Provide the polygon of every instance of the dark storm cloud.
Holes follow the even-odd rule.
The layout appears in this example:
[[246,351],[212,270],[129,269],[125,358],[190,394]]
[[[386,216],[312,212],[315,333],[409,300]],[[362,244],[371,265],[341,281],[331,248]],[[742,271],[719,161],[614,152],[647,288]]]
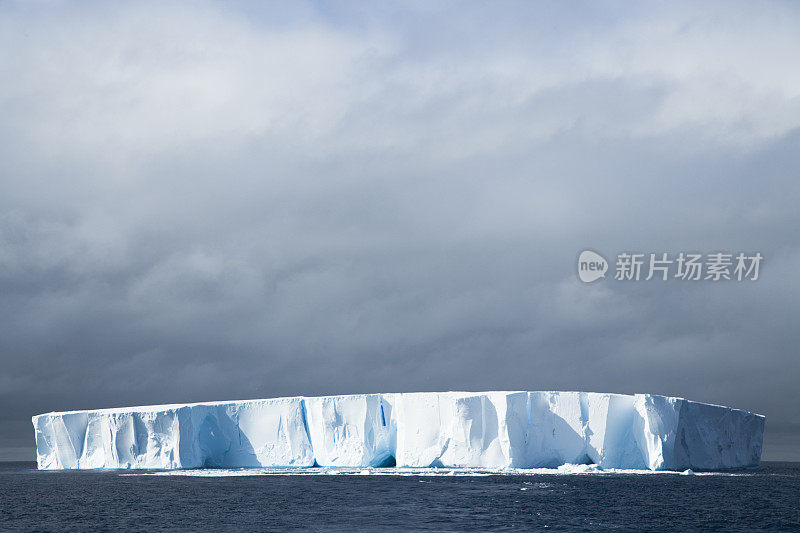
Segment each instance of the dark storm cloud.
[[[568,389],[663,393],[755,410],[768,416],[765,458],[798,458],[800,419],[796,413],[800,305],[795,271],[800,259],[798,237],[800,78],[793,67],[798,11],[782,4],[639,7],[627,14],[610,5],[401,6],[301,5],[275,10],[255,4],[160,3],[121,6],[7,3],[0,7],[0,369],[0,458],[32,456],[31,414],[52,410],[279,395],[458,389]],[[760,280],[751,283],[605,282],[582,286],[575,275],[575,257],[587,247],[612,256],[618,252],[759,251],[766,257]]]

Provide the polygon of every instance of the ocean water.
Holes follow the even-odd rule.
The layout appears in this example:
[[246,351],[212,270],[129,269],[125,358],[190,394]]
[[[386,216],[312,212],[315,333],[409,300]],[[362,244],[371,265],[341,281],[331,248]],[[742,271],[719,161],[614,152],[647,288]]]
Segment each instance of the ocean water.
[[588,467],[571,473],[549,471],[499,473],[486,471],[359,469],[242,470],[138,471],[36,471],[34,463],[0,463],[0,531],[383,531],[584,530],[681,531],[703,529],[729,531],[800,530],[800,463],[766,463],[758,468],[733,472],[684,475],[673,474],[599,473]]

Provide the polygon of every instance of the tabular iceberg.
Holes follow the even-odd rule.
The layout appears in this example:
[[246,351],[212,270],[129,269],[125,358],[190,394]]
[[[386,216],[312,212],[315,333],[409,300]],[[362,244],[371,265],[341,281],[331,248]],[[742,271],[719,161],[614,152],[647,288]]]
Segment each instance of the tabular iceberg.
[[39,469],[149,468],[156,469],[216,467],[354,467],[371,466],[483,468],[489,469],[555,467],[565,464],[595,464],[604,469],[697,470],[725,469],[759,465],[765,418],[750,412],[676,398],[645,394],[628,395],[578,392],[519,392],[486,392],[400,393],[286,398],[139,407],[51,413],[33,416]]

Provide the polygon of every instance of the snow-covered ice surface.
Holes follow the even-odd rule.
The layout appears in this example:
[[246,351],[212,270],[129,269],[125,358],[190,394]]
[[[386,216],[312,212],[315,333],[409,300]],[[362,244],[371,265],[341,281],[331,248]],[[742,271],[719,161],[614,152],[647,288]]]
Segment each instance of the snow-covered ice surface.
[[184,469],[207,468],[230,475],[252,475],[257,472],[232,468],[257,468],[259,473],[285,472],[287,467],[332,467],[301,470],[296,473],[373,474],[388,471],[379,467],[394,466],[392,474],[477,475],[488,472],[578,473],[707,470],[731,469],[759,465],[765,417],[745,411],[650,394],[627,395],[579,392],[485,392],[401,393],[285,398],[123,408],[41,414],[33,417],[39,469]]

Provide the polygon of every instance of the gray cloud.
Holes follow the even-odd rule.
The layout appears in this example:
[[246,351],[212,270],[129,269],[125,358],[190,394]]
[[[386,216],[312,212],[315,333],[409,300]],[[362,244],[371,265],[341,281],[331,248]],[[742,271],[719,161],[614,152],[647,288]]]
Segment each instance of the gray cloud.
[[[571,389],[664,393],[754,410],[768,415],[765,459],[799,458],[800,417],[796,414],[800,304],[795,272],[800,259],[798,236],[800,75],[794,65],[799,11],[786,4],[641,5],[621,13],[618,6],[539,4],[463,5],[283,5],[194,3],[38,4],[8,2],[0,6],[0,403],[0,458],[31,457],[33,439],[28,417],[41,411],[278,395],[457,389]],[[759,251],[766,257],[760,281],[751,283],[607,282],[581,286],[574,273],[576,254],[587,246],[602,252]]]

